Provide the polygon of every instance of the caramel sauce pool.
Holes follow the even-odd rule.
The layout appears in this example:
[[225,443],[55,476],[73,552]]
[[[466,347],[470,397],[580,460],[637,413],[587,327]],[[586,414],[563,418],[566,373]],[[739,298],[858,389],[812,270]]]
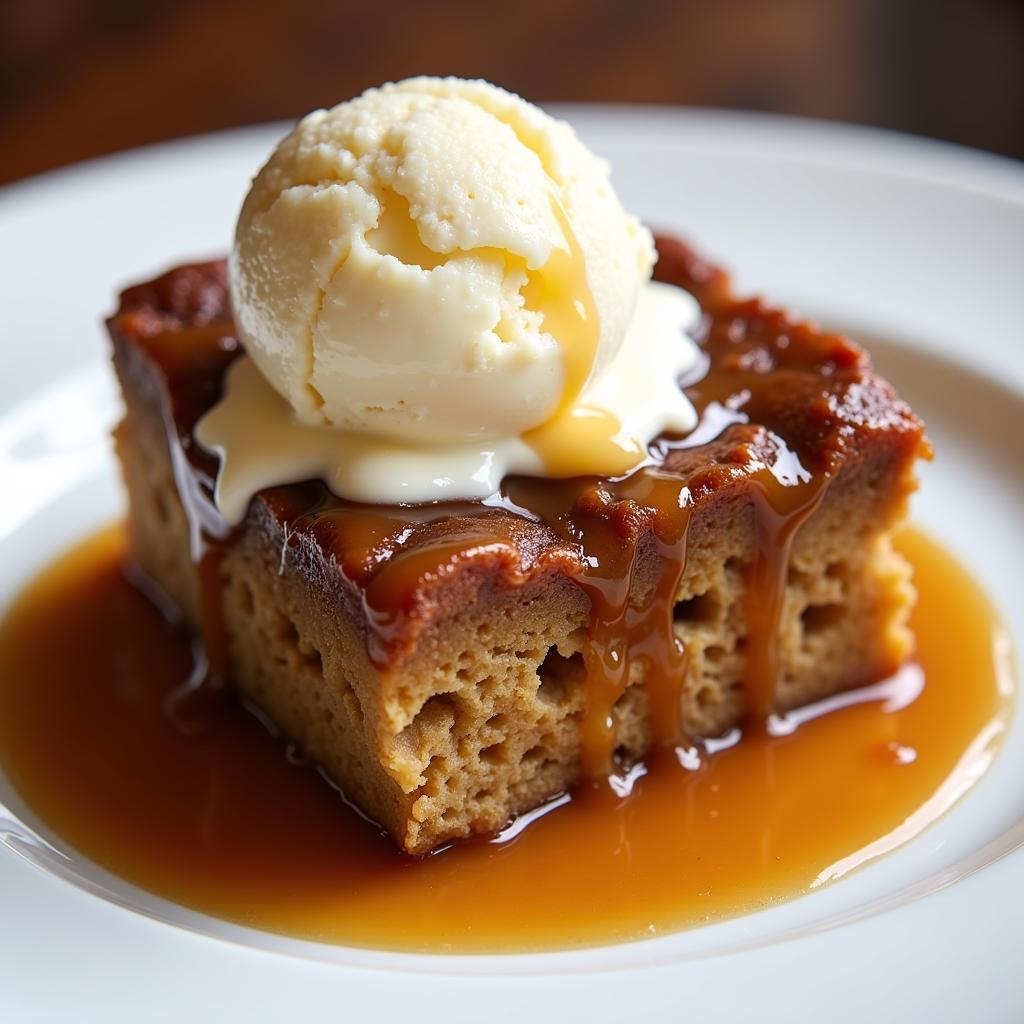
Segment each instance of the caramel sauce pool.
[[255,717],[227,700],[212,710],[197,735],[180,733],[163,710],[165,698],[189,673],[193,657],[188,639],[129,580],[124,534],[111,528],[68,553],[30,586],[0,625],[0,760],[18,792],[48,826],[89,858],[145,889],[193,908],[251,926],[319,940],[379,948],[430,951],[523,951],[591,945],[660,933],[761,908],[802,894],[911,838],[959,797],[969,772],[990,759],[1008,715],[1009,683],[1001,674],[999,624],[982,592],[959,566],[931,541],[913,531],[902,534],[898,546],[914,565],[920,600],[912,622],[918,641],[917,662],[889,684],[860,693],[864,699],[803,722],[791,735],[755,734],[705,757],[699,770],[686,770],[664,753],[623,797],[604,786],[584,789],[495,840],[473,840],[418,861],[401,854],[375,828],[356,815],[312,768],[288,761],[284,746]]

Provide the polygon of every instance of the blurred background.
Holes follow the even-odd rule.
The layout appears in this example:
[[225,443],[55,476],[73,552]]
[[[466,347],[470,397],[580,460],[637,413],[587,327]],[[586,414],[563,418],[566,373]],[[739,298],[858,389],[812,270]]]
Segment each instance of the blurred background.
[[576,100],[682,104],[772,111],[883,126],[949,140],[1024,158],[1024,0],[559,0],[522,0],[501,4],[478,0],[153,0],[0,0],[0,183],[88,157],[173,137],[300,114],[347,98],[369,85],[418,73],[483,76],[537,101]]

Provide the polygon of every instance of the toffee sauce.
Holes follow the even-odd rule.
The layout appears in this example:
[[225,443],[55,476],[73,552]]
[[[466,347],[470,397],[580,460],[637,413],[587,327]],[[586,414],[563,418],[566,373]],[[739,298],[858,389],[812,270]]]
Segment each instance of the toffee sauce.
[[[658,441],[648,463],[624,478],[534,482],[510,477],[493,503],[379,508],[342,501],[315,483],[269,489],[257,496],[285,531],[284,562],[291,542],[312,542],[366,616],[368,652],[383,674],[409,631],[422,581],[485,558],[511,584],[549,568],[569,576],[589,596],[581,786],[492,840],[473,839],[416,862],[400,853],[310,769],[289,764],[258,718],[216,695],[230,672],[221,608],[219,561],[233,537],[211,501],[217,461],[194,444],[191,430],[218,396],[223,372],[237,353],[220,263],[183,269],[126,293],[111,326],[116,345],[138,354],[158,384],[179,494],[187,512],[199,583],[202,657],[130,581],[123,543],[115,532],[84,546],[32,586],[0,629],[0,747],[15,785],[41,817],[84,853],[139,885],[210,913],[272,930],[381,948],[495,950],[559,948],[647,935],[749,910],[810,889],[921,830],[964,788],[955,776],[963,759],[988,758],[1002,708],[991,611],[965,575],[928,542],[908,534],[903,543],[917,564],[919,664],[876,686],[798,713],[799,739],[773,732],[778,624],[791,544],[843,468],[881,445],[898,477],[891,502],[904,500],[914,458],[927,452],[919,421],[873,373],[862,350],[839,336],[823,334],[760,302],[732,298],[727,276],[672,240],[661,240],[660,276],[693,292],[705,312],[700,338],[707,362],[684,386],[701,419],[690,437]],[[749,503],[757,551],[747,578],[747,712],[743,741],[705,756],[682,730],[679,711],[687,658],[673,630],[673,608],[694,516],[732,498]],[[637,659],[644,662],[655,751],[625,776],[615,765],[614,707]]]
[[30,585],[0,625],[0,750],[5,771],[27,805],[64,841],[128,881],[190,907],[251,926],[326,941],[379,948],[434,951],[516,951],[574,947],[649,936],[765,907],[814,889],[914,836],[947,808],[992,755],[1007,718],[1008,686],[1003,635],[983,592],[943,550],[919,533],[903,532],[897,545],[914,566],[920,598],[912,623],[918,642],[916,662],[889,681],[800,712],[795,734],[757,729],[688,770],[663,752],[634,774],[629,797],[607,786],[585,785],[491,840],[472,840],[419,860],[398,853],[389,839],[347,806],[314,769],[285,758],[285,742],[234,701],[210,702],[201,730],[181,730],[165,712],[165,700],[193,670],[192,639],[136,586],[122,529],[112,527],[64,556]]

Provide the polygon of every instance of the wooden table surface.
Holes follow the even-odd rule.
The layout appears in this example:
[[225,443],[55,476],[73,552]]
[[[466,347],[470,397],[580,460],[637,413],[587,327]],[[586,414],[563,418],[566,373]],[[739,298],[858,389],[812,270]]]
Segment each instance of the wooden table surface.
[[110,151],[193,133],[277,118],[295,118],[310,109],[335,103],[381,81],[419,73],[484,76],[536,100],[634,101],[764,109],[886,126],[959,141],[1020,157],[1024,155],[1024,4],[1017,0],[675,0],[520,0],[504,4],[479,0],[427,0],[354,3],[349,0],[163,0],[0,0],[0,183]]

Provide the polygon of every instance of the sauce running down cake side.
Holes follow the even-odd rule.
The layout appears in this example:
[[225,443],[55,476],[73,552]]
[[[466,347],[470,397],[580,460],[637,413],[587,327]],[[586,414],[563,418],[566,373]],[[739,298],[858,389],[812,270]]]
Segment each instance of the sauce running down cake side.
[[355,803],[410,853],[427,853],[457,838],[500,831],[511,819],[589,780],[621,788],[632,767],[655,750],[670,750],[691,767],[705,738],[720,738],[742,725],[745,743],[775,715],[892,675],[913,646],[906,623],[913,596],[907,564],[890,545],[914,485],[913,464],[927,449],[921,425],[857,346],[752,299],[735,298],[726,275],[676,240],[662,238],[656,277],[692,292],[704,312],[698,338],[704,362],[683,384],[701,419],[693,434],[659,439],[647,464],[622,479],[509,477],[492,500],[412,506],[370,506],[342,500],[317,481],[259,491],[242,525],[229,529],[211,501],[217,463],[191,436],[197,420],[219,399],[225,370],[240,352],[228,306],[224,263],[188,266],[127,291],[109,324],[127,412],[116,437],[131,501],[131,547],[142,570],[165,591],[202,638],[207,664],[177,695],[175,714],[186,720],[217,682],[228,681],[312,757]]

